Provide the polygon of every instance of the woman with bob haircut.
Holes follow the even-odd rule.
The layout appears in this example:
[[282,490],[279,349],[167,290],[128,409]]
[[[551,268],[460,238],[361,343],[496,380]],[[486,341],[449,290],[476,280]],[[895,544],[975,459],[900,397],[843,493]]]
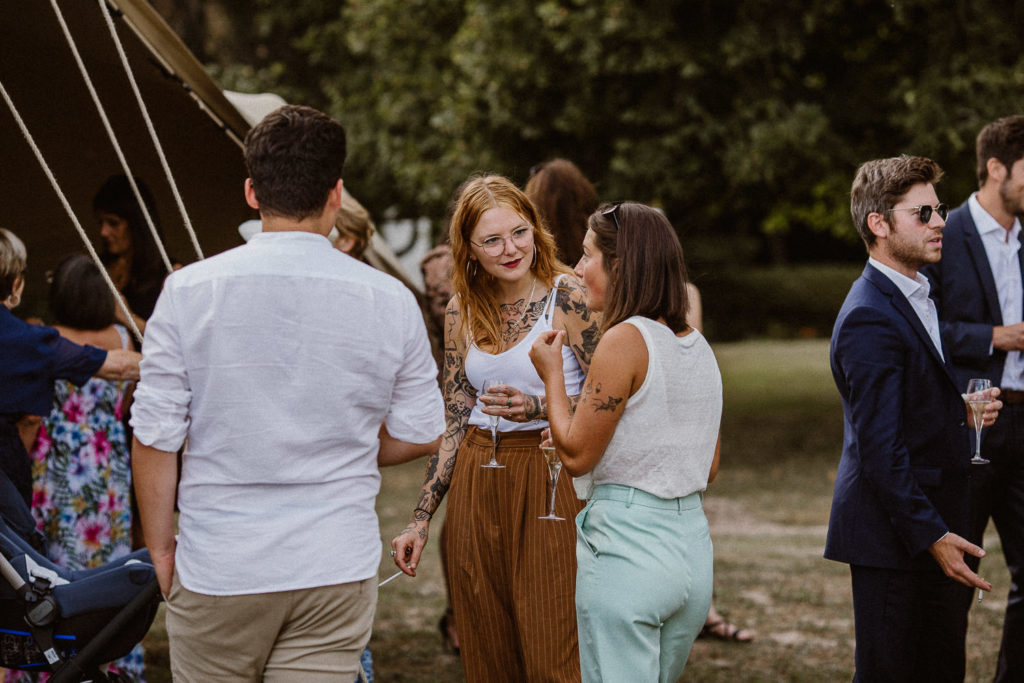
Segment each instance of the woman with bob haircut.
[[[392,541],[396,565],[413,577],[427,538],[430,519],[450,487],[445,536],[449,584],[467,681],[578,681],[580,673],[573,599],[575,588],[574,530],[570,522],[537,519],[547,513],[548,469],[539,452],[542,428],[547,426],[542,383],[527,355],[535,338],[556,329],[568,340],[554,362],[570,394],[577,394],[589,363],[598,328],[584,305],[579,283],[557,258],[555,244],[526,195],[507,178],[492,175],[470,178],[457,192],[450,223],[453,293],[445,314],[443,390],[448,424],[439,452],[429,459],[424,482],[410,525]],[[555,509],[567,518],[581,506],[566,476],[558,484]],[[499,417],[496,457],[502,468],[482,468],[492,457],[491,415]],[[503,382],[486,393],[482,390],[487,378]]]
[[575,415],[569,413],[569,400],[559,362],[565,340],[562,330],[542,333],[529,354],[545,384],[551,435],[564,468],[575,477],[590,476],[588,503],[578,515],[576,602],[583,681],[676,681],[681,674],[693,642],[705,622],[712,596],[712,546],[702,506],[703,492],[717,471],[723,384],[715,358],[702,334],[687,324],[686,276],[681,246],[671,225],[659,211],[640,204],[624,203],[599,210],[590,217],[576,274],[582,279],[588,308],[603,313],[602,331]]

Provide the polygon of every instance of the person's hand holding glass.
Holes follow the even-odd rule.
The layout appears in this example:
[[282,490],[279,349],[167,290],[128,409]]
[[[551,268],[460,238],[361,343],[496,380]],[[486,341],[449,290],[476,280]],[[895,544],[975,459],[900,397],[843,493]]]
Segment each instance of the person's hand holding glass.
[[[497,444],[497,439],[496,435],[498,423],[500,418],[495,414],[489,414],[490,426],[492,437],[492,456],[488,463],[481,465],[484,468],[505,468],[496,460]],[[491,399],[499,395],[494,389],[505,383],[499,379],[486,379],[483,384],[483,394]],[[483,401],[484,405],[488,405],[488,401]],[[485,399],[482,395],[481,400]]]
[[982,431],[983,427],[993,425],[1003,404],[996,399],[1000,392],[999,388],[993,388],[990,380],[983,378],[973,378],[968,381],[966,392],[962,396],[968,408],[972,423],[976,433],[976,444],[971,463],[979,465],[988,464],[989,460],[982,457],[980,453]]

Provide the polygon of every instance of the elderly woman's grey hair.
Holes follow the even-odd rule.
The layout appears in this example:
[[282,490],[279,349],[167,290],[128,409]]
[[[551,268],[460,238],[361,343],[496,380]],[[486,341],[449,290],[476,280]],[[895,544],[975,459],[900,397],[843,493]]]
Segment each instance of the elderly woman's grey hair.
[[0,300],[7,300],[14,292],[16,283],[25,271],[27,260],[27,252],[24,244],[13,232],[0,227]]

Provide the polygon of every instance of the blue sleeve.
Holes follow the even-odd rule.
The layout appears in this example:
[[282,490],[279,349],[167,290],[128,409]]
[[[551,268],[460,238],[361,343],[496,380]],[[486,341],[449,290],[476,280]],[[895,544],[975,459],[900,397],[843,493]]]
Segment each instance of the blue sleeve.
[[52,374],[54,378],[66,379],[77,385],[83,384],[101,368],[107,357],[107,351],[90,345],[79,345],[58,335],[50,343],[52,357],[51,362]]

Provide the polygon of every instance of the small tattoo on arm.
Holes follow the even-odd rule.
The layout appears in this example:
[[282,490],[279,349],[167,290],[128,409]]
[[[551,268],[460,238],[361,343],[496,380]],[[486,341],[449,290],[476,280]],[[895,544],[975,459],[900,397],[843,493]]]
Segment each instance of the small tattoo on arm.
[[611,397],[609,396],[606,401],[595,400],[594,405],[594,412],[605,411],[609,411],[614,412],[619,404],[624,400],[623,398]]
[[605,411],[609,411],[614,412],[618,406],[624,399],[620,397],[613,397],[601,398],[602,390],[602,383],[595,384],[589,381],[584,388],[583,399],[592,404],[594,412]]

